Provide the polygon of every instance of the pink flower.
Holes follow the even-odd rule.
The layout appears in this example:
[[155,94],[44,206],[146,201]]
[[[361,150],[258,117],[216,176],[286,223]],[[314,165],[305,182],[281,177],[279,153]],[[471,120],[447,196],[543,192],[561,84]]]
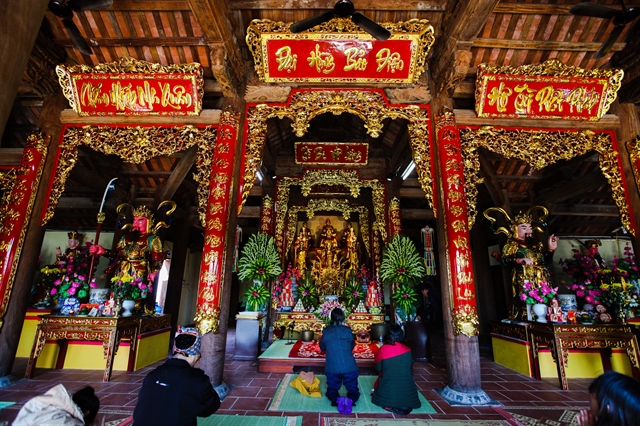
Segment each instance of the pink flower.
[[70,287],[67,291],[69,295],[74,295],[76,293],[76,289],[74,287]]
[[57,289],[56,288],[52,288],[50,291],[50,295],[52,295],[52,296],[56,294],[57,293]]
[[576,296],[579,297],[584,297],[585,295],[584,291],[580,290],[578,291],[576,291]]

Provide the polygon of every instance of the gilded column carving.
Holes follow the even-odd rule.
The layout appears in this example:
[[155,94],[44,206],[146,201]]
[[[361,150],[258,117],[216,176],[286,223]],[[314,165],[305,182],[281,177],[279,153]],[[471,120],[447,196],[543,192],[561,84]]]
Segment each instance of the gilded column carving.
[[452,110],[445,108],[443,112],[437,119],[436,126],[439,163],[441,175],[440,186],[443,202],[443,215],[445,227],[445,237],[448,263],[447,267],[451,283],[450,294],[454,335],[463,334],[470,337],[478,334],[479,321],[476,306],[475,282],[470,244],[469,223],[467,205],[464,195],[465,183],[460,135]]
[[208,186],[208,199],[206,213],[204,243],[200,273],[195,323],[201,334],[211,332],[218,334],[221,297],[224,283],[224,267],[226,260],[228,240],[227,236],[229,219],[234,210],[231,202],[234,185],[233,178],[233,168],[238,130],[239,114],[235,114],[230,110],[225,110],[222,114],[215,145],[215,150],[211,165],[211,176]]
[[0,188],[2,195],[0,203],[0,328],[7,309],[24,240],[28,223],[31,216],[40,179],[42,174],[50,137],[40,133],[29,135],[20,166],[7,171],[0,171]]
[[388,210],[389,214],[389,222],[390,234],[391,238],[397,235],[401,234],[402,230],[401,220],[400,205],[400,201],[396,196],[390,201]]
[[260,212],[260,219],[259,226],[260,232],[264,233],[268,235],[273,235],[273,226],[274,214],[273,210],[274,206],[274,202],[272,198],[267,194],[263,199],[263,200]]

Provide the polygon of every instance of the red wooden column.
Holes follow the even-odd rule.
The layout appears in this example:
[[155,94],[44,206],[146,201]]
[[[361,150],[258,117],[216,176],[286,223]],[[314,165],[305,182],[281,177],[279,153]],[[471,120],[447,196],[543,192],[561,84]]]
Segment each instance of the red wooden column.
[[49,142],[42,134],[35,134],[28,137],[20,166],[11,170],[6,170],[0,177],[0,183],[5,191],[11,191],[6,198],[8,204],[0,205],[0,326],[2,326],[8,303],[10,299],[27,227],[33,208],[36,194],[43,168]]
[[211,165],[211,177],[208,190],[209,194],[206,213],[204,243],[195,319],[196,326],[202,335],[211,332],[217,335],[220,318],[220,306],[224,276],[224,268],[228,244],[227,231],[230,215],[236,211],[231,204],[234,184],[233,179],[233,168],[237,142],[238,124],[238,116],[227,109],[222,114],[215,143],[216,145]]
[[268,195],[264,196],[260,212],[260,216],[259,227],[260,232],[273,236],[273,221],[275,220],[274,213],[274,200]]
[[402,233],[401,217],[400,208],[400,203],[399,198],[395,197],[390,200],[389,204],[388,213],[389,219],[390,239],[394,238],[393,237]]
[[470,243],[468,212],[466,203],[460,133],[452,111],[446,107],[436,121],[438,162],[439,168],[439,191],[443,205],[441,219],[444,224],[444,236],[447,264],[442,266],[443,281],[450,284],[443,289],[443,308],[450,311],[451,325],[446,326],[447,334],[454,334],[447,338],[447,360],[449,376],[449,383],[441,395],[450,402],[468,405],[488,404],[491,400],[481,388],[479,349],[477,336],[479,323],[476,306],[475,281],[473,271]]

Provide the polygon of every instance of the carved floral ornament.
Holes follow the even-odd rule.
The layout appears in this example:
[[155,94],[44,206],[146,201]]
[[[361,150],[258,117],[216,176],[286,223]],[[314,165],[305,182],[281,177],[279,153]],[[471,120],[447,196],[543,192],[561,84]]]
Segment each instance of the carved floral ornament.
[[304,91],[298,90],[293,92],[288,105],[274,105],[260,104],[248,107],[246,122],[246,135],[242,174],[242,195],[238,210],[239,214],[256,179],[255,173],[261,162],[266,136],[268,119],[289,117],[292,121],[292,129],[299,138],[305,135],[314,117],[329,112],[336,116],[346,112],[357,116],[362,119],[368,134],[375,138],[382,133],[384,118],[408,120],[409,140],[420,184],[433,211],[437,215],[433,200],[431,152],[432,148],[429,129],[429,106],[405,105],[390,105],[382,90],[312,90]]
[[[54,215],[58,202],[64,191],[67,179],[78,158],[78,146],[84,145],[96,151],[109,155],[116,155],[126,162],[140,164],[156,156],[169,155],[186,150],[194,145],[198,145],[198,151],[194,179],[200,188],[208,188],[210,179],[211,163],[216,142],[217,129],[212,127],[200,128],[190,125],[170,127],[132,127],[98,126],[68,127],[63,129],[63,137],[58,149],[59,155],[55,170],[55,177],[50,186],[48,203],[41,219],[41,226],[45,225]],[[203,227],[206,212],[207,192],[198,190],[198,211]]]
[[287,246],[285,251],[289,250],[294,240],[297,221],[297,216],[299,212],[305,212],[308,219],[312,219],[317,211],[337,211],[342,213],[344,219],[348,221],[353,212],[359,213],[359,221],[360,231],[367,253],[371,254],[369,232],[369,212],[367,207],[363,206],[352,206],[347,199],[324,198],[320,199],[310,199],[306,206],[291,206],[288,210]]
[[619,210],[622,224],[635,236],[635,219],[631,217],[619,164],[619,155],[615,147],[615,140],[610,132],[576,131],[512,130],[495,127],[486,126],[478,128],[461,128],[461,135],[464,164],[465,186],[469,213],[469,229],[473,226],[477,212],[478,185],[484,181],[479,175],[480,166],[478,148],[482,147],[507,158],[514,158],[525,162],[534,168],[539,170],[562,159],[568,160],[591,151],[598,151],[600,169],[607,179],[612,190],[612,196]]
[[635,179],[638,188],[640,188],[640,136],[636,136],[634,140],[627,142],[627,147],[629,152]]

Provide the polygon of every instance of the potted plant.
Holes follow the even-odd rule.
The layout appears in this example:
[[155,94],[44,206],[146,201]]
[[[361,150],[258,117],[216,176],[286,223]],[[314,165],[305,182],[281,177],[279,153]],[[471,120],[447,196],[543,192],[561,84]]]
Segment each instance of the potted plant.
[[122,316],[131,316],[131,309],[134,308],[136,299],[145,299],[152,290],[153,283],[147,283],[140,277],[131,275],[125,272],[120,276],[114,276],[111,280],[111,289],[116,299],[121,300],[123,311]]
[[297,291],[299,299],[307,310],[314,309],[318,304],[318,296],[316,286],[308,281],[298,286]]
[[384,284],[392,284],[397,286],[391,297],[396,304],[396,308],[403,321],[410,321],[414,319],[418,300],[417,295],[411,284],[422,280],[425,275],[424,263],[417,250],[414,244],[408,237],[397,235],[392,240],[385,252],[380,267],[380,276]]
[[318,306],[314,313],[315,316],[322,321],[328,326],[331,322],[331,311],[336,308],[339,308],[343,310],[345,317],[345,322],[348,321],[350,310],[338,301],[339,300],[331,299],[324,302]]

